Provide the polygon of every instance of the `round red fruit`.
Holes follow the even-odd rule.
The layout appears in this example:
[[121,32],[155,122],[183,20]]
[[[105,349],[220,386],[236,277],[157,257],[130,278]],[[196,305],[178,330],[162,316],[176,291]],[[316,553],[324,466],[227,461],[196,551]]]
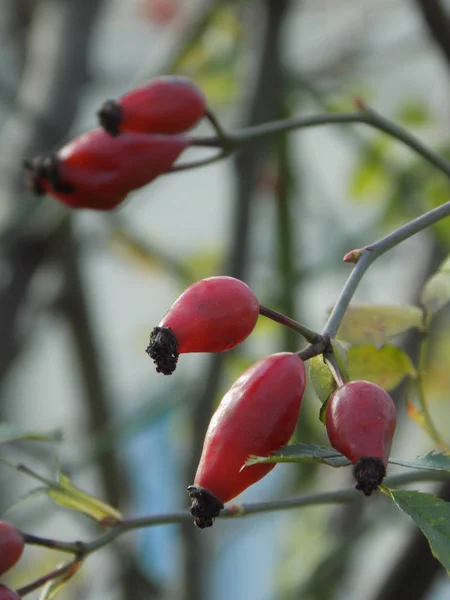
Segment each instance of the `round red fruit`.
[[101,129],[96,129],[77,137],[56,153],[38,157],[24,162],[28,177],[28,185],[37,194],[49,193],[71,208],[88,208],[100,210],[109,210],[123,202],[128,193],[149,183],[158,176],[167,172],[180,154],[189,144],[188,139],[181,136],[167,136],[132,133],[127,133],[117,139],[113,139]]
[[385,475],[396,424],[396,410],[392,398],[384,389],[373,383],[365,381],[352,381],[337,389],[331,396],[328,403],[326,417],[326,426],[329,439],[333,447],[349,459],[354,465],[353,472],[357,482],[357,488],[363,491],[366,495],[370,495],[382,481]]
[[118,101],[110,100],[106,101],[97,113],[102,127],[112,135],[117,135],[125,131],[132,131],[149,133],[174,134],[185,132],[194,126],[206,115],[206,100],[202,90],[186,77],[168,75],[156,78],[144,85],[122,96]]
[[179,354],[202,352],[223,352],[235,347],[248,337],[255,327],[259,313],[259,302],[252,290],[243,281],[227,276],[218,276],[201,280],[188,287],[172,306],[158,326],[153,329],[146,351],[156,364],[157,371],[169,375],[175,370]]
[[8,522],[0,521],[0,575],[7,571],[19,561],[24,549],[24,541],[21,531]]
[[20,600],[20,596],[13,590],[7,587],[6,585],[0,584],[0,600]]
[[268,456],[288,443],[296,428],[305,387],[306,377],[304,363],[297,354],[283,352],[266,357],[252,366],[237,380],[223,398],[211,420],[205,438],[202,453],[193,485],[188,488],[192,502],[191,511],[196,525],[201,528],[211,526],[225,503],[262,478],[275,467],[275,463],[243,466],[250,455]]

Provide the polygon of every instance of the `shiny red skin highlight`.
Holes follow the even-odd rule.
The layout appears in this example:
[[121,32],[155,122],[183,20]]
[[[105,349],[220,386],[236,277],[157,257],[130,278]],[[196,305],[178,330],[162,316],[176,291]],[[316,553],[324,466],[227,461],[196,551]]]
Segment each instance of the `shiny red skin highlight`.
[[0,584],[0,600],[20,600],[20,596],[17,594],[18,593],[5,585],[1,584]]
[[167,134],[175,134],[184,132],[190,129],[195,125],[205,116],[206,108],[206,99],[201,89],[188,79],[180,76],[161,76],[119,98],[118,103],[122,109],[122,119],[118,128],[120,132],[127,131]]
[[381,387],[373,383],[365,381],[352,381],[337,389],[331,396],[327,407],[326,420],[326,428],[331,445],[345,456],[355,465],[361,457],[377,457],[387,466],[396,425],[396,411],[394,403],[389,394]]
[[211,420],[206,434],[202,453],[195,478],[195,485],[205,488],[224,503],[230,500],[263,477],[274,468],[275,464],[252,465],[240,470],[250,455],[267,456],[287,444],[295,431],[306,383],[305,365],[296,353],[281,352],[267,357],[254,364],[236,381],[224,397]]
[[24,540],[20,530],[8,522],[0,521],[0,576],[7,571],[19,561],[24,549]]
[[248,337],[255,327],[259,313],[259,302],[252,290],[241,280],[226,276],[218,276],[201,280],[188,287],[172,306],[161,322],[159,326],[171,328],[177,340],[179,353],[208,352],[221,352],[229,350],[235,347]]
[[61,180],[73,186],[76,191],[69,193],[62,193],[54,190],[50,181],[44,179],[39,182],[45,191],[72,208],[90,208],[100,210],[110,210],[124,201],[128,193],[149,183],[158,176],[167,172],[180,154],[189,144],[189,140],[181,136],[167,136],[133,133],[129,133],[113,138],[101,129],[95,129],[76,138],[57,152],[58,170]]

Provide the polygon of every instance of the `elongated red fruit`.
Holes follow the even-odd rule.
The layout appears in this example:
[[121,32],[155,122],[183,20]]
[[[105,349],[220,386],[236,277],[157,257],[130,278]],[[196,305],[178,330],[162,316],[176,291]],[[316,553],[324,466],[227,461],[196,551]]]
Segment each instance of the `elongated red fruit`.
[[326,416],[326,427],[329,439],[333,447],[347,457],[354,464],[353,473],[357,481],[356,488],[362,490],[365,495],[370,496],[382,481],[385,475],[393,437],[396,425],[396,410],[392,398],[384,389],[373,383],[365,381],[352,381],[337,389],[329,399]]
[[295,431],[305,387],[306,377],[304,363],[296,353],[281,352],[262,359],[247,370],[233,385],[224,397],[211,420],[205,438],[202,453],[193,485],[188,488],[192,502],[191,511],[196,525],[201,528],[211,526],[225,503],[262,478],[275,467],[275,463],[243,466],[250,455],[267,456],[287,444]]
[[0,600],[20,600],[20,596],[17,594],[18,593],[5,585],[1,584],[0,584]]
[[49,193],[71,208],[90,208],[100,210],[109,210],[123,202],[128,193],[149,183],[158,176],[168,171],[178,156],[189,144],[189,140],[181,136],[168,136],[133,133],[127,133],[114,140],[101,129],[95,129],[76,138],[55,153],[25,161],[29,186],[37,194]]
[[188,287],[175,302],[157,327],[153,329],[146,351],[156,364],[157,371],[169,376],[175,370],[179,354],[202,352],[222,352],[234,348],[250,335],[256,324],[259,313],[259,302],[252,290],[243,281],[227,276],[218,276],[201,280]]
[[149,133],[176,134],[184,132],[193,127],[199,120],[205,116],[206,108],[206,100],[202,91],[189,79],[179,76],[166,75],[154,79],[148,83],[124,95],[116,101],[112,100],[106,101],[97,113],[102,127],[113,136],[125,131],[132,131]]
[[7,571],[19,561],[24,549],[24,541],[21,531],[8,522],[0,521],[0,575]]

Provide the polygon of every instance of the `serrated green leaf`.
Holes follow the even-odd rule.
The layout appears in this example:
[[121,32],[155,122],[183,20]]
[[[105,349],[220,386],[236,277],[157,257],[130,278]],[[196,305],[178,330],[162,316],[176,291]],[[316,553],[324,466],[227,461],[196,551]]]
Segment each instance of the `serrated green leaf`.
[[443,471],[450,472],[450,454],[446,453],[439,453],[431,452],[423,457],[419,457],[411,461],[401,459],[391,458],[389,461],[390,463],[405,467],[417,469],[432,470]]
[[31,431],[25,430],[13,424],[5,423],[0,423],[0,443],[4,443],[22,440],[47,441],[48,442],[57,442],[61,441],[63,436],[61,430],[55,430],[47,432]]
[[387,489],[388,494],[400,509],[408,515],[418,526],[429,542],[431,550],[433,554],[450,574],[450,503],[447,502],[433,495],[416,491],[398,490],[393,490]]
[[428,279],[423,288],[421,295],[421,302],[425,308],[428,314],[433,315],[447,304],[450,300],[450,255],[442,264],[438,271]]
[[379,346],[386,343],[396,336],[414,328],[421,330],[423,326],[422,321],[423,316],[420,308],[410,305],[353,305],[347,309],[337,333],[338,339],[353,344],[373,344]]
[[84,514],[99,522],[106,520],[111,521],[122,521],[122,516],[120,512],[106,503],[81,490],[74,485],[66,475],[60,473],[58,484],[51,487],[47,492],[49,497],[57,504],[65,508],[79,512]]
[[39,600],[53,600],[67,583],[78,571],[82,565],[82,561],[72,561],[74,562],[61,564],[58,568],[67,567],[65,571],[58,577],[47,582],[43,588],[39,597]]
[[369,345],[364,346],[354,346],[348,350],[349,366],[350,375],[352,380],[366,380],[377,384],[389,391],[398,386],[406,376],[415,377],[416,373],[413,363],[407,354],[395,346],[390,345],[386,345],[380,348]]
[[302,443],[295,443],[282,448],[268,457],[261,457],[251,456],[246,462],[244,466],[248,466],[256,464],[299,462],[308,461],[314,461],[326,464],[333,467],[337,467],[346,466],[350,464],[349,460],[337,451],[332,448],[319,446],[314,444]]

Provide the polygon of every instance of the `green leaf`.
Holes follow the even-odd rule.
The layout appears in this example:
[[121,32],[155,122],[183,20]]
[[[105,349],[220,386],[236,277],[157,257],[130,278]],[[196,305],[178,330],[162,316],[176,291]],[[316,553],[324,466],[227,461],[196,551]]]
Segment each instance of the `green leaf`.
[[412,328],[423,329],[422,318],[422,310],[416,306],[408,305],[353,305],[347,309],[337,334],[338,339],[353,344],[368,344],[381,345],[386,343],[396,336],[405,332]]
[[22,440],[27,440],[55,442],[61,441],[63,436],[61,430],[55,430],[47,432],[27,431],[20,428],[12,424],[6,423],[0,423],[0,443],[4,443]]
[[417,469],[432,470],[443,471],[450,472],[450,454],[444,453],[437,453],[431,452],[424,457],[419,457],[412,461],[392,458],[389,461],[390,463],[405,467]]
[[20,463],[15,463],[0,456],[0,462],[41,482],[46,486],[45,493],[57,504],[64,507],[84,514],[101,523],[104,522],[110,523],[121,521],[123,517],[119,511],[100,500],[81,490],[74,485],[67,476],[58,471],[57,482],[52,481],[40,475],[25,465]]
[[65,508],[85,514],[98,522],[106,521],[121,521],[122,517],[121,513],[104,502],[77,488],[65,474],[60,473],[58,484],[51,487],[47,492],[49,497],[57,504]]
[[431,494],[422,493],[417,491],[397,490],[391,490],[386,488],[387,492],[400,509],[410,517],[422,531],[429,543],[433,554],[450,574],[450,503],[447,502]]
[[244,466],[248,466],[256,464],[279,463],[287,463],[309,461],[314,461],[326,464],[333,467],[337,467],[346,466],[350,464],[349,460],[337,451],[332,448],[319,446],[314,444],[302,443],[295,443],[282,448],[268,457],[261,457],[251,456],[246,462]]
[[447,257],[437,272],[432,276],[428,280],[425,284],[421,296],[421,302],[425,308],[428,314],[434,314],[446,305],[450,300],[450,257]]
[[325,403],[331,394],[336,388],[337,385],[330,370],[324,361],[323,355],[319,355],[312,358],[309,362],[309,376],[311,384],[317,396],[322,401],[320,402]]
[[337,363],[342,375],[345,380],[349,380],[349,364],[347,352],[341,344],[335,339],[331,337],[330,342]]
[[395,346],[390,345],[386,345],[381,348],[377,348],[368,344],[367,346],[354,346],[348,350],[349,366],[350,375],[352,380],[366,380],[377,384],[389,391],[398,386],[406,376],[415,377],[416,373],[413,363],[407,354]]
[[[336,389],[337,385],[329,366],[324,361],[324,355],[319,355],[312,358],[309,362],[309,377],[314,390],[319,399],[324,403],[328,400],[332,392]],[[347,351],[334,339],[330,340],[336,361],[344,379],[349,379]]]

